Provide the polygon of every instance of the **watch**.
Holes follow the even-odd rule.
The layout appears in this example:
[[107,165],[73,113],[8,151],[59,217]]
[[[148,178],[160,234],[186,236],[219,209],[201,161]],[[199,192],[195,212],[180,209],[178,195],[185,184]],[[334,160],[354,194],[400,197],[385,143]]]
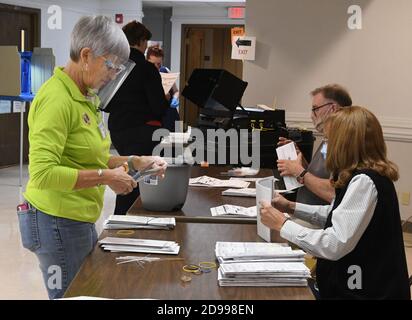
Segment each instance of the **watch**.
[[128,157],[127,164],[128,164],[129,172],[134,173],[136,172],[136,170],[133,163],[133,158],[136,156],[132,155]]
[[302,184],[304,184],[304,177],[308,171],[309,170],[305,169],[297,176],[297,181]]

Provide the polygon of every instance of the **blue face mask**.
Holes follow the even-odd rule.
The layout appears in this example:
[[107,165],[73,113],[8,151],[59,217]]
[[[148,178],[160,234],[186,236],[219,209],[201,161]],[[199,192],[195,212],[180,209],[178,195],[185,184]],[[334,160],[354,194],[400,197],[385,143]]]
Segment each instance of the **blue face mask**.
[[324,142],[320,152],[321,152],[322,155],[325,160],[326,160],[327,152],[327,142]]

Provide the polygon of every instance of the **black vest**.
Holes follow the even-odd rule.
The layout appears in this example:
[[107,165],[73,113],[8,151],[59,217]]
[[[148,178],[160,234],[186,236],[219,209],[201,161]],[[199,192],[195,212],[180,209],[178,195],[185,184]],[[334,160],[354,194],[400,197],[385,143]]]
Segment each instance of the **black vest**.
[[[410,292],[406,259],[405,254],[399,207],[397,195],[392,181],[371,170],[362,170],[354,173],[353,177],[360,174],[365,174],[373,180],[378,194],[377,205],[372,218],[368,226],[353,251],[337,261],[318,259],[317,266],[317,281],[322,299],[405,299],[410,300]],[[350,181],[341,189],[336,189],[336,196],[333,208],[326,221],[325,229],[331,227],[333,212],[341,203],[349,185]],[[354,270],[349,271],[351,266],[359,266],[361,271],[361,289],[351,289],[347,281],[354,276]]]

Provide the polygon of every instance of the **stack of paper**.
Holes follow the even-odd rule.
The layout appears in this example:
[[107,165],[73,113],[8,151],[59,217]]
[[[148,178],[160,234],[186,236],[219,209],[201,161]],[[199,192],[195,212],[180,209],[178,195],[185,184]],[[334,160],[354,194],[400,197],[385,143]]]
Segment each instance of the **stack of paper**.
[[[276,149],[277,155],[279,160],[296,160],[297,158],[297,154],[296,149],[294,143],[290,143]],[[297,181],[296,177],[290,176],[285,176],[284,178],[283,176],[284,183],[287,190],[292,190],[303,186],[302,185]]]
[[179,77],[180,73],[160,73],[162,81],[162,84],[165,94],[169,93],[169,92]]
[[189,184],[191,186],[212,187],[216,187],[221,188],[219,187],[230,188],[247,188],[249,184],[251,183],[240,180],[223,180],[207,176],[202,176],[195,178],[191,178]]
[[239,206],[229,205],[222,205],[224,206],[215,207],[210,209],[211,211],[212,216],[216,217],[217,216],[221,216],[225,217],[226,216],[245,217],[256,218],[257,214],[257,211],[256,206],[248,208],[243,207]]
[[261,203],[264,202],[271,203],[272,199],[274,195],[273,191],[274,183],[274,178],[266,178],[256,182],[256,193],[257,215],[257,233],[261,238],[270,243],[271,241],[271,232],[270,228],[265,225],[261,222],[260,209],[261,211]]
[[300,250],[293,250],[288,244],[240,242],[216,242],[215,253],[220,265],[218,275],[219,286],[307,286],[307,280],[310,276],[310,270],[304,265],[304,252]]
[[171,254],[176,255],[179,253],[180,247],[177,242],[169,241],[155,240],[139,239],[127,238],[107,237],[99,241],[99,243],[105,251],[118,252],[130,252],[143,253],[166,254]]
[[188,128],[187,132],[172,132],[167,136],[166,136],[162,139],[161,144],[186,144],[189,142],[191,135],[191,127],[188,127]]
[[307,280],[310,276],[310,272],[304,263],[278,263],[266,262],[264,263],[247,263],[225,264],[220,266],[218,272],[218,281],[220,286],[236,286],[259,287],[307,286]]
[[230,189],[224,190],[222,193],[223,196],[229,196],[248,197],[255,198],[256,196],[256,189],[254,188],[235,189],[232,188]]
[[129,216],[115,215],[111,215],[104,223],[104,229],[167,229],[165,230],[172,229],[176,226],[175,218],[159,218],[140,216]]
[[242,167],[240,168],[236,168],[229,170],[223,174],[235,177],[256,176],[259,172],[259,169],[255,169],[247,167]]

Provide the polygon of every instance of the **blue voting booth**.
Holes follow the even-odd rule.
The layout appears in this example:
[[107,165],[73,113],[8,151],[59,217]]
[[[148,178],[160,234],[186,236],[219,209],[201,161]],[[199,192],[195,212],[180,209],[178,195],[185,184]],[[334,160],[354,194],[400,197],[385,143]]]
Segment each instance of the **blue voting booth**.
[[4,100],[13,102],[20,102],[20,162],[20,173],[19,177],[20,195],[22,194],[22,178],[23,156],[23,141],[24,115],[26,103],[31,102],[34,98],[35,94],[43,83],[52,75],[55,63],[55,59],[51,49],[37,48],[32,51],[23,51],[19,52],[17,46],[0,46],[0,55],[2,58],[0,61],[0,74],[7,75],[7,77],[2,77],[0,85],[0,100]]

